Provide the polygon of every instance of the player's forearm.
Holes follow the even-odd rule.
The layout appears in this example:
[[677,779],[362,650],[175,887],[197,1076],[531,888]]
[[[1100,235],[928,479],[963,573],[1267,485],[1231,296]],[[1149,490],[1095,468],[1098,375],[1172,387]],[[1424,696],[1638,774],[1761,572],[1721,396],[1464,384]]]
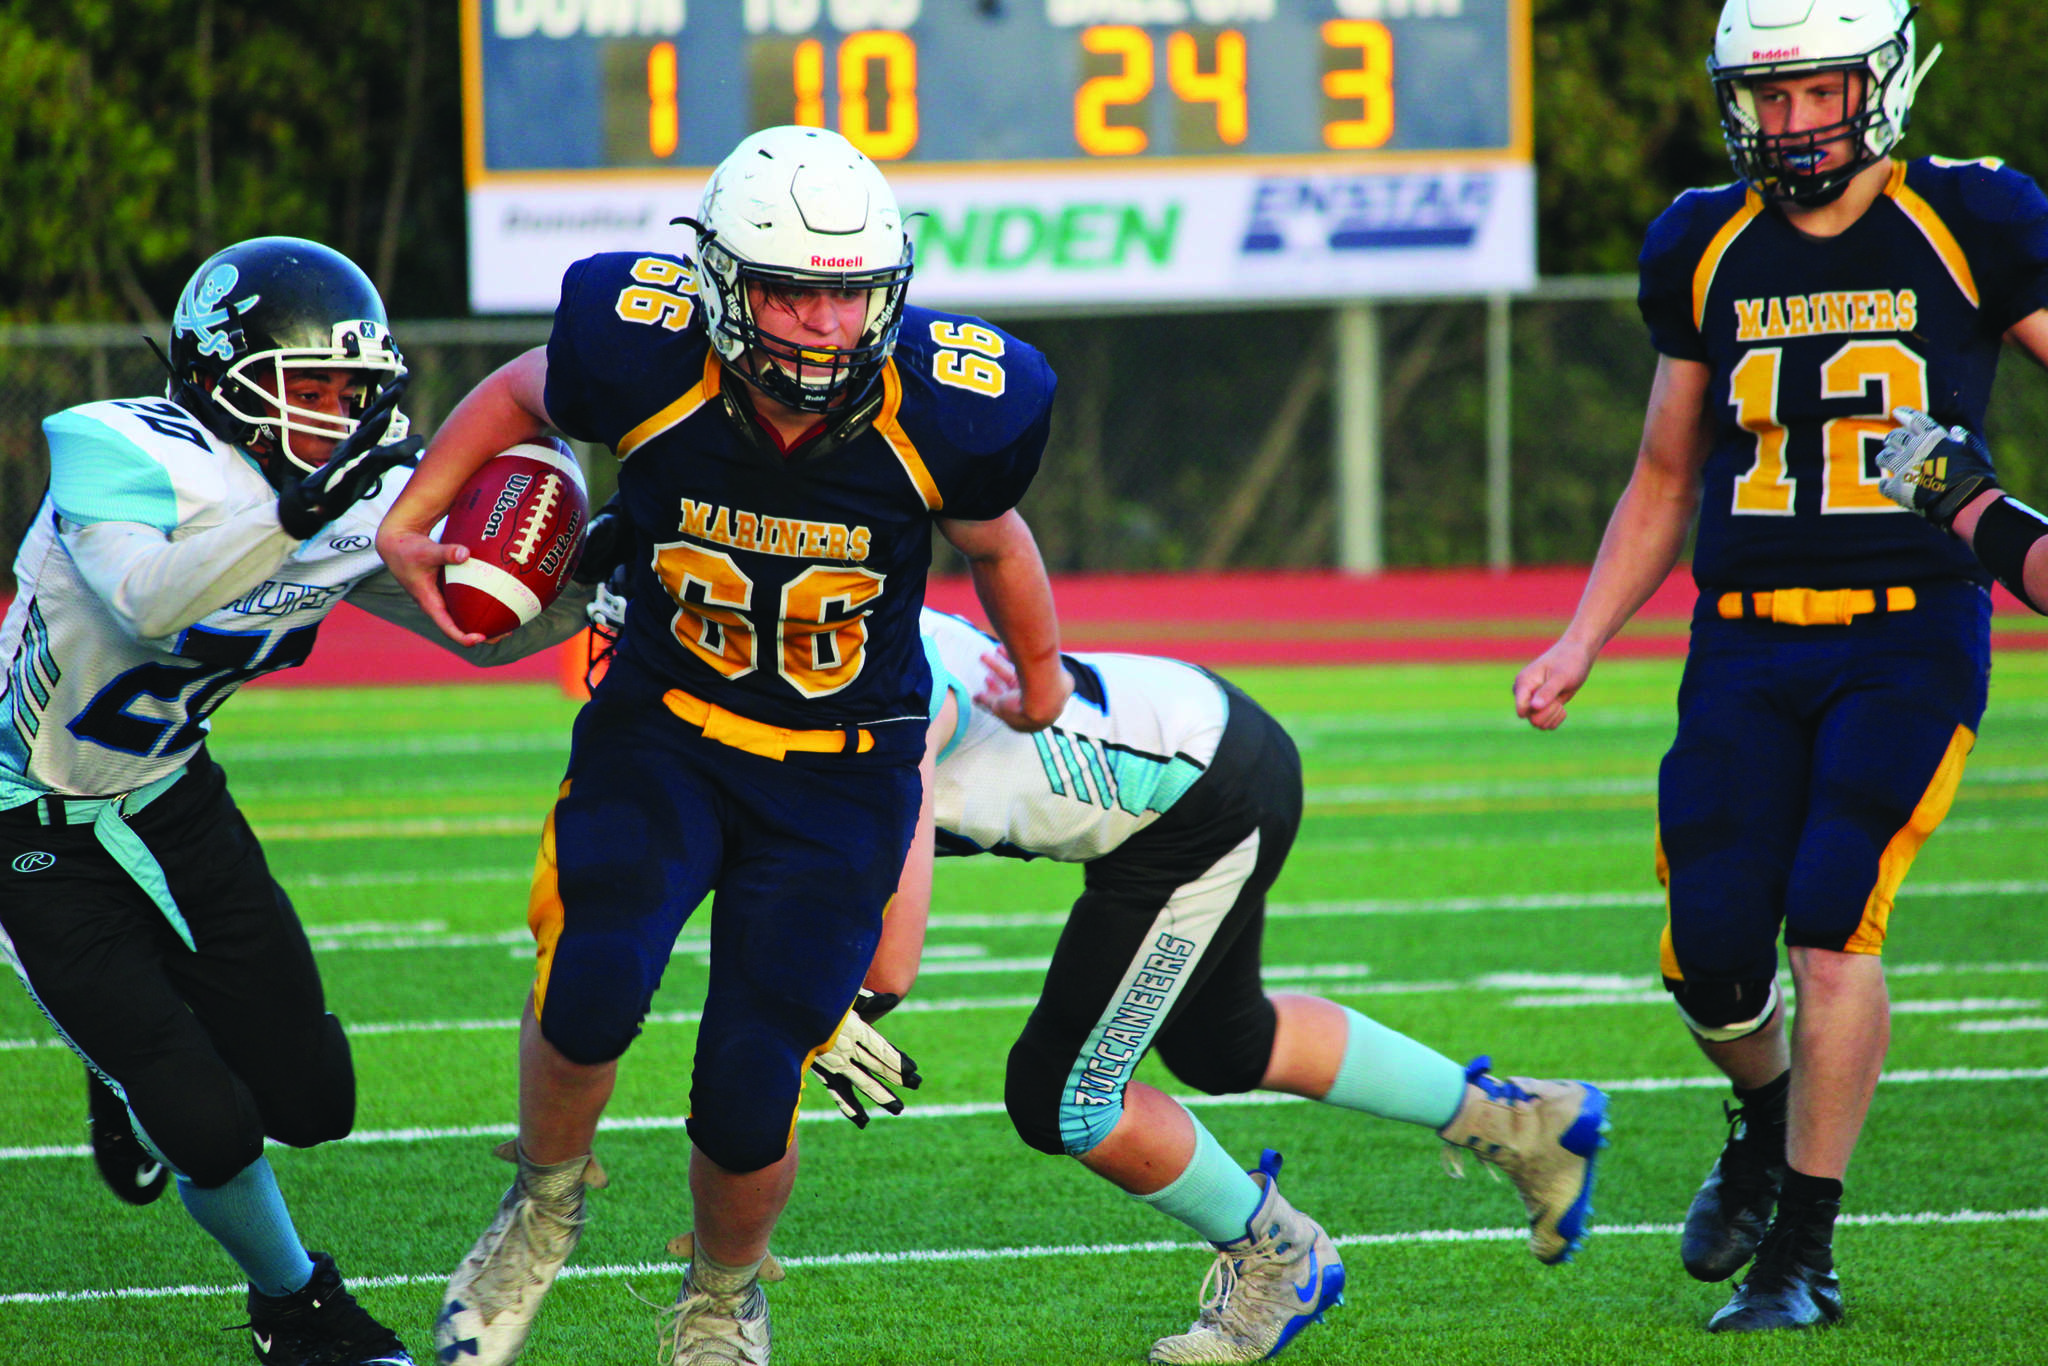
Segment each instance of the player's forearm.
[[1015,669],[1026,714],[1039,723],[1050,723],[1064,704],[1067,686],[1060,655],[1057,617],[1047,576],[1033,536],[1019,514],[1013,510],[998,519],[981,523],[942,522],[942,532],[968,559],[976,593]]
[[175,541],[153,528],[134,523],[106,522],[65,529],[63,539],[83,577],[124,630],[139,639],[159,639],[176,633],[263,584],[300,544],[278,524],[275,503],[261,503],[244,510],[226,522]]
[[1697,510],[1698,485],[1690,481],[1681,482],[1641,464],[1610,519],[1586,587],[1564,637],[1594,653],[1604,648],[1663,583],[1675,566]]
[[379,573],[361,582],[349,593],[347,601],[379,618],[411,632],[463,659],[467,663],[485,668],[510,663],[570,640],[588,625],[586,609],[595,594],[596,586],[569,582],[559,597],[535,618],[499,639],[474,646],[463,646],[448,638],[389,573]]
[[549,426],[544,404],[546,368],[544,348],[535,348],[494,371],[461,400],[438,429],[403,492],[385,518],[385,527],[425,533],[441,518],[471,475],[500,451],[539,438]]
[[[1950,529],[1972,549],[2001,582],[2036,611],[2048,616],[2048,528],[2039,512],[1994,488],[1977,497],[1957,515]],[[1980,539],[1987,517],[1993,520],[1998,543],[1992,545],[1990,534]]]

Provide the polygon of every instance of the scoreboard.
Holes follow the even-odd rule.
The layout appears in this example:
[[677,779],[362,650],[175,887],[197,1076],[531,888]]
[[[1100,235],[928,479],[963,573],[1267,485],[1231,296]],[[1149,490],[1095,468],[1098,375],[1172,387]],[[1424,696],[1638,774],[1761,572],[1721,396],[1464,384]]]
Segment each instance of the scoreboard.
[[688,249],[689,235],[667,220],[694,211],[707,171],[753,129],[794,122],[837,129],[883,167],[905,211],[919,252],[913,297],[926,304],[1047,309],[1474,293],[1521,287],[1534,280],[1534,191],[1530,133],[1529,0],[465,0],[465,128],[473,306],[480,311],[548,311],[566,264],[599,249]]

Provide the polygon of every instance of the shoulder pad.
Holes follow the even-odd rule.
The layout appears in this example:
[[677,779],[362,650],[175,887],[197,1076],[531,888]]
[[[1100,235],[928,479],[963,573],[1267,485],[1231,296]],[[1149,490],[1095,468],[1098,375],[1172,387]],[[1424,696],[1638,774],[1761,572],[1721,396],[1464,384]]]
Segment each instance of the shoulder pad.
[[196,419],[165,398],[94,402],[47,417],[42,424],[50,452],[51,490],[56,507],[70,521],[85,524],[108,521],[136,522],[168,532],[180,523],[180,486],[193,501],[217,495],[217,464],[223,457]]
[[908,306],[893,358],[904,388],[903,418],[936,431],[943,440],[968,456],[1004,451],[1043,417],[1052,400],[1055,383],[1051,369],[1037,349],[981,319]]

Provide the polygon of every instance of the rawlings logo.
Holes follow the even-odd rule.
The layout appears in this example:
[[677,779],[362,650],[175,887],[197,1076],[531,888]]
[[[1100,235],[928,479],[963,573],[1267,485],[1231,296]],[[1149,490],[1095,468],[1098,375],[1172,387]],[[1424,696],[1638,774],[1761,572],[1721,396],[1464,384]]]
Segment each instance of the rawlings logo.
[[864,262],[864,257],[857,256],[849,257],[832,257],[813,255],[810,261],[811,266],[815,268],[860,268]]
[[223,306],[223,302],[239,281],[239,269],[230,263],[219,266],[200,282],[196,290],[181,296],[174,310],[173,328],[175,333],[191,332],[197,336],[199,353],[226,361],[232,359],[240,337],[240,331],[216,332],[218,325],[229,321],[235,312],[245,312],[261,301],[258,294]]
[[19,855],[12,861],[12,866],[15,871],[26,874],[41,871],[53,866],[56,860],[54,856],[44,851],[34,851]]

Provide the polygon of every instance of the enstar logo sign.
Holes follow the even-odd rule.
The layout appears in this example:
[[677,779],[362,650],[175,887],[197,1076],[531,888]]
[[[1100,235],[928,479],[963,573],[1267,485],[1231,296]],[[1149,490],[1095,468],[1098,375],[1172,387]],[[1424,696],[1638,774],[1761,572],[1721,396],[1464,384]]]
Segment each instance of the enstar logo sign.
[[912,219],[919,265],[941,262],[958,271],[1009,272],[1031,267],[1065,272],[1172,266],[1180,234],[1183,207],[1175,201],[1156,206],[1108,201],[1051,204],[970,205],[963,209],[925,208]]
[[1483,173],[1263,179],[1255,190],[1240,249],[1247,256],[1275,253],[1383,251],[1393,249],[1470,247],[1486,220],[1494,199],[1494,180]]

